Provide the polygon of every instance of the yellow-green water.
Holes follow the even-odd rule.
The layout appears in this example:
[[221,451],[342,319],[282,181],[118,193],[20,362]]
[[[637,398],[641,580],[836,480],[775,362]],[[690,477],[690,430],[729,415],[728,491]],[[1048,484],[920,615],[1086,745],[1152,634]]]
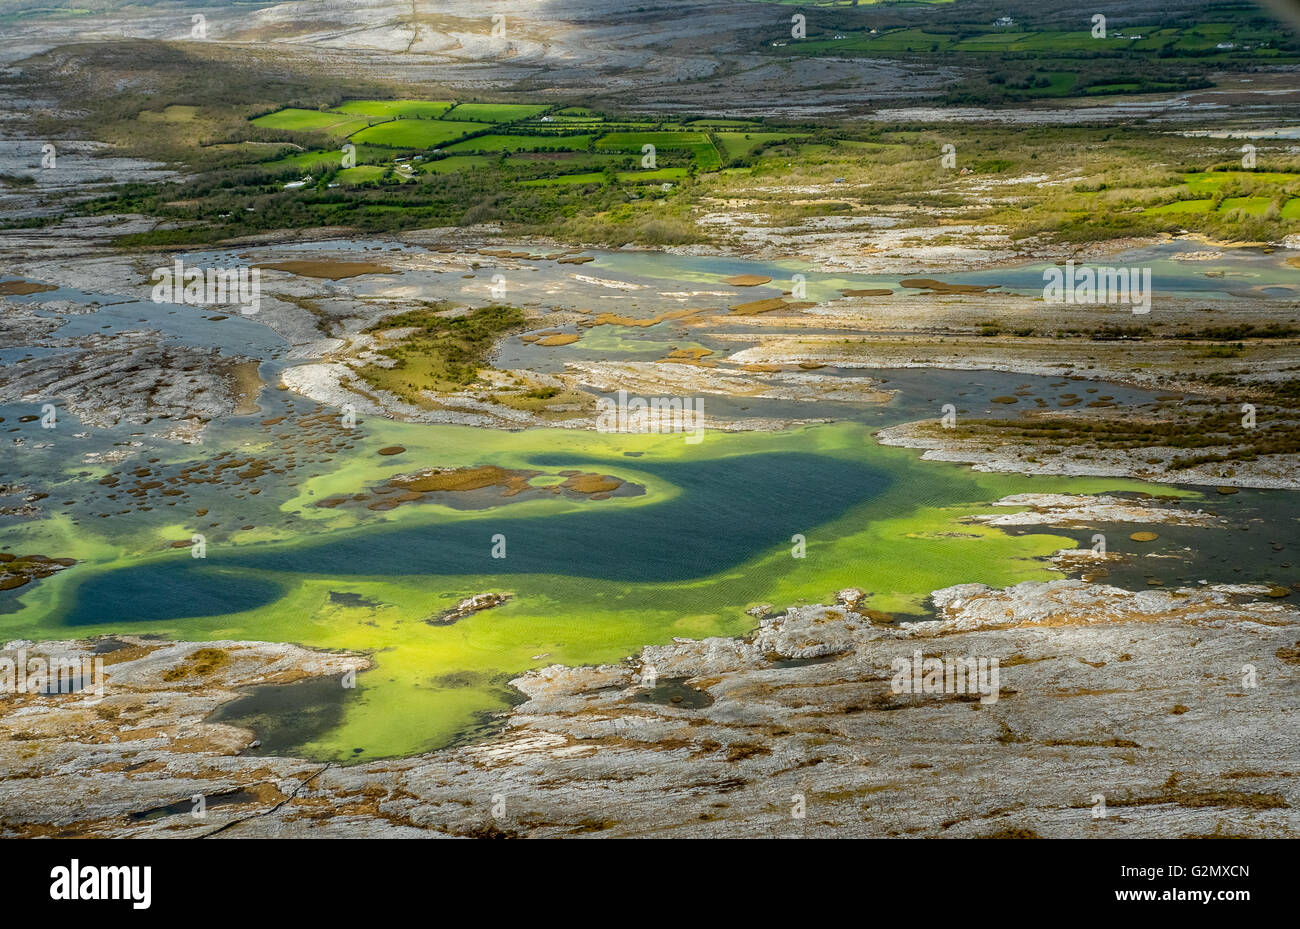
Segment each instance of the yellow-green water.
[[[193,527],[180,523],[131,530],[72,524],[63,516],[7,529],[0,536],[12,547],[74,557],[85,563],[31,587],[18,611],[0,617],[3,636],[40,638],[146,631],[185,640],[240,639],[278,641],[370,653],[375,663],[343,697],[339,725],[307,736],[295,750],[320,758],[372,758],[437,748],[481,731],[512,698],[505,682],[532,667],[613,662],[676,636],[743,635],[755,625],[747,607],[825,601],[838,589],[852,585],[870,592],[869,607],[891,613],[921,613],[929,591],[958,583],[1008,584],[1057,576],[1043,558],[1074,541],[1051,533],[1013,535],[964,521],[1010,493],[1152,490],[1151,485],[1115,479],[1054,479],[978,474],[962,466],[921,462],[915,452],[878,446],[862,425],[813,426],[784,433],[710,433],[696,446],[677,436],[606,435],[548,428],[516,433],[373,421],[353,452],[283,496],[284,524],[213,541],[203,561],[184,550],[159,552],[164,540],[187,536]],[[644,486],[644,495],[603,500],[532,499],[473,510],[419,503],[383,513],[312,507],[314,500],[362,489],[392,474],[419,466],[484,464],[552,471],[568,467],[599,470]],[[270,595],[240,611],[192,615],[198,580],[232,594],[262,588]],[[512,601],[442,627],[424,621],[465,597],[487,591],[512,593]],[[507,535],[507,558],[491,558],[491,536]],[[407,446],[399,461],[374,454],[391,443]],[[794,531],[806,536],[806,557],[792,557]]]

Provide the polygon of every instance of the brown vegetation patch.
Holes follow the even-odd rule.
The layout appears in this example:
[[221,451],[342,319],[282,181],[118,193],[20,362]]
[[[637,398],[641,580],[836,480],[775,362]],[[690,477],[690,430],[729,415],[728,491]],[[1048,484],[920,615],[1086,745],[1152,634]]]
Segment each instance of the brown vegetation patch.
[[917,289],[924,289],[937,294],[983,294],[1002,285],[979,285],[948,283],[927,278],[918,278],[899,281],[901,286]]
[[606,495],[622,486],[624,481],[612,476],[586,472],[571,472],[561,472],[566,475],[566,480],[558,487],[571,492],[588,495]]
[[982,838],[991,839],[1037,839],[1041,837],[1032,829],[1025,827],[1007,827],[993,832],[980,837]]
[[730,309],[731,315],[750,316],[770,312],[790,306],[783,298],[777,297],[734,305]]
[[761,744],[745,742],[737,742],[729,745],[726,760],[731,763],[759,756],[771,755],[771,749]]
[[575,343],[580,340],[580,335],[572,333],[560,333],[562,334],[548,335],[535,340],[535,344],[543,346],[561,346]]
[[189,677],[208,674],[228,664],[230,660],[230,654],[222,649],[210,648],[200,648],[193,652],[179,665],[170,669],[163,673],[162,679],[169,682],[181,680]]
[[702,312],[699,308],[691,309],[670,310],[650,318],[640,319],[609,312],[603,312],[582,324],[587,326],[612,325],[646,328],[651,327],[667,320],[679,319]]
[[26,295],[57,290],[56,286],[47,284],[15,280],[0,281],[0,295]]
[[503,496],[511,496],[529,488],[528,480],[542,472],[506,469],[493,465],[482,465],[462,468],[434,469],[414,475],[403,475],[392,478],[389,482],[390,486],[423,493],[434,492],[465,492],[496,486],[503,487]]
[[299,276],[337,280],[370,274],[380,274],[393,273],[393,268],[372,262],[359,262],[324,260],[291,260],[275,263],[253,265],[254,267],[286,272]]
[[502,498],[514,497],[527,491],[539,493],[568,494],[598,500],[606,499],[625,484],[624,480],[608,475],[570,470],[558,472],[565,478],[561,483],[536,486],[530,482],[544,472],[533,470],[503,468],[495,465],[481,465],[458,468],[431,469],[395,476],[373,490],[374,497],[366,493],[332,496],[316,502],[317,507],[335,508],[350,502],[364,503],[371,511],[389,511],[402,504],[427,500],[427,494],[446,492],[472,492],[497,487]]
[[16,556],[10,553],[0,553],[0,591],[11,590],[25,585],[34,580],[46,578],[76,563],[75,559],[65,558],[52,558],[39,554]]
[[1275,651],[1275,657],[1289,664],[1300,664],[1300,641],[1293,647],[1281,647]]

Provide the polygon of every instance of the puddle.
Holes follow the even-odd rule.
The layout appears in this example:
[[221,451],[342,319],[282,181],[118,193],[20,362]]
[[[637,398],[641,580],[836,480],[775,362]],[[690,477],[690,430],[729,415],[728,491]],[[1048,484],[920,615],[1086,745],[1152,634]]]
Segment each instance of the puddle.
[[304,743],[338,725],[343,716],[344,703],[350,692],[342,686],[342,674],[279,685],[259,685],[248,689],[245,695],[216,709],[204,722],[218,722],[250,729],[261,744],[240,753],[246,755],[265,755],[288,754],[293,747]]
[[652,687],[637,693],[633,699],[638,702],[645,702],[687,709],[698,709],[712,705],[715,699],[705,691],[685,684],[686,678],[665,678],[660,680]]
[[[129,819],[134,822],[144,822],[155,821],[178,815],[191,814],[195,808],[195,803],[190,798],[170,804],[130,814]],[[260,798],[251,791],[241,789],[225,793],[209,795],[204,798],[205,808],[210,810],[217,807],[257,802]]]

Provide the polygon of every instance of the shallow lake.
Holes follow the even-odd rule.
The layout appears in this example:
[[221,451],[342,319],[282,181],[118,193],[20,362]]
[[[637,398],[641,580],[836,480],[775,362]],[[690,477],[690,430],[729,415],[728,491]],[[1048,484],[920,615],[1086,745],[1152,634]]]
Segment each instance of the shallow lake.
[[[676,636],[744,635],[755,626],[748,607],[824,601],[843,586],[869,590],[868,606],[898,616],[925,615],[928,591],[957,583],[1009,584],[1058,576],[1044,559],[1058,549],[1090,544],[1091,530],[996,531],[968,521],[1005,494],[1024,492],[1168,492],[1228,517],[1229,529],[1162,529],[1159,542],[1140,548],[1126,538],[1133,527],[1105,527],[1112,550],[1132,549],[1133,559],[1109,579],[1133,588],[1198,580],[1285,583],[1295,580],[1297,494],[1277,491],[1244,492],[1225,499],[1196,488],[1160,488],[1121,479],[1055,479],[979,474],[874,443],[873,428],[938,414],[938,402],[953,398],[973,415],[1012,415],[989,399],[1024,387],[1045,398],[1093,389],[1123,404],[1151,399],[1151,392],[1089,381],[976,371],[824,371],[837,377],[873,377],[898,394],[880,405],[707,397],[713,413],[836,420],[779,433],[710,433],[696,446],[677,436],[604,435],[562,429],[494,430],[402,423],[366,416],[344,436],[330,411],[285,391],[262,390],[259,413],[213,423],[199,448],[153,440],[140,425],[91,430],[63,411],[56,431],[20,421],[32,405],[0,406],[11,441],[0,454],[4,478],[49,490],[42,520],[0,519],[0,550],[78,558],[77,567],[0,597],[0,633],[7,639],[146,632],[192,640],[251,639],[368,652],[375,663],[354,689],[335,693],[331,682],[257,696],[229,711],[279,750],[347,761],[433,749],[490,731],[518,695],[507,686],[512,676],[551,664],[612,663]],[[543,263],[511,277],[509,301],[534,306],[592,306],[638,316],[700,302],[697,292],[725,290],[721,277],[752,272],[783,281],[805,272],[811,300],[850,287],[898,285],[896,279],[806,272],[799,265],[629,252],[603,253],[579,268]],[[323,499],[367,492],[393,475],[421,468],[483,465],[558,473],[574,469],[616,476],[641,492],[595,500],[546,495],[476,500],[472,508],[421,502],[384,512],[316,506]],[[252,317],[212,321],[196,310],[65,290],[40,296],[104,305],[68,320],[58,335],[71,337],[132,328],[157,328],[166,339],[257,355],[269,380],[285,365],[286,342]],[[1169,249],[1114,259],[1155,266],[1156,289],[1250,298],[1254,288],[1283,282],[1275,256],[1239,256],[1216,263],[1177,261]],[[539,366],[615,352],[659,357],[659,343],[681,339],[668,325],[622,333],[604,346],[541,350],[510,343],[497,364]],[[425,270],[356,281],[361,293],[410,286],[423,298],[485,303],[491,258],[473,278]],[[143,465],[180,493],[144,507],[101,481],[106,474]],[[178,479],[221,456],[265,462],[266,471],[240,485]],[[1039,291],[1043,265],[937,278]],[[444,626],[429,623],[462,599],[485,592],[510,593],[509,601]],[[341,248],[335,242],[276,249],[291,255]],[[236,252],[184,257],[238,264]],[[120,465],[95,458],[125,448],[132,456]],[[191,557],[192,534],[205,537],[204,558]],[[373,252],[381,243],[360,241],[349,249]],[[504,539],[504,557],[493,558],[494,536]],[[393,444],[407,449],[396,457],[377,454]],[[267,723],[279,706],[289,722]],[[750,300],[780,292],[759,286]]]

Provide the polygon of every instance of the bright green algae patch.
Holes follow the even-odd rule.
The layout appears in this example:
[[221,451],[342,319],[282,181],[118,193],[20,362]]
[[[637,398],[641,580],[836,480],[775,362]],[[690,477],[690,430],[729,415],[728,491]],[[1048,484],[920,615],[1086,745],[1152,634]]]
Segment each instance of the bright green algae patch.
[[[786,433],[709,434],[696,446],[677,436],[610,435],[551,429],[511,433],[462,427],[366,422],[367,436],[329,472],[304,482],[279,509],[302,515],[284,541],[258,541],[241,536],[212,545],[202,563],[183,551],[157,554],[157,529],[144,538],[95,539],[55,518],[22,528],[23,549],[45,549],[87,562],[32,586],[19,612],[0,617],[7,637],[44,638],[145,631],[185,640],[252,639],[369,652],[376,664],[344,698],[340,724],[294,748],[315,758],[362,759],[430,750],[482,732],[512,700],[506,681],[529,668],[611,662],[676,636],[743,635],[755,625],[744,609],[759,603],[823,602],[846,585],[869,591],[869,607],[892,613],[921,613],[930,590],[966,581],[1001,585],[1056,576],[1042,557],[1074,542],[1056,534],[1013,535],[962,521],[1008,493],[1152,490],[1150,485],[1116,479],[1055,479],[979,474],[957,465],[920,462],[912,451],[877,446],[866,428],[850,424],[811,427]],[[600,471],[645,487],[644,495],[600,500],[530,499],[473,510],[423,503],[379,513],[314,507],[314,501],[360,490],[417,467],[485,464],[553,472],[567,468]],[[672,511],[684,546],[714,539],[723,548],[734,528],[718,515],[725,499],[765,514],[783,530],[744,558],[692,575],[647,562],[627,528],[659,512]],[[92,612],[125,577],[163,586],[176,570],[189,579],[202,575],[232,595],[224,609],[239,608],[236,594],[268,597],[239,613],[95,623]],[[549,572],[506,573],[521,552],[493,562],[490,537],[504,524],[535,523],[541,537],[576,520],[624,555],[610,577],[592,576],[598,549],[554,552]],[[482,541],[481,570],[473,573],[438,573],[438,546],[431,546],[429,566],[410,566],[411,533],[454,533],[465,528]],[[514,599],[444,627],[425,622],[464,598],[482,592],[510,592]],[[797,529],[806,537],[806,558],[792,557],[786,498],[831,517]],[[337,554],[358,540],[402,565],[363,574],[364,561]],[[709,474],[717,487],[680,487],[668,476]],[[398,461],[374,453],[389,444],[407,448]],[[184,612],[185,586],[170,599]],[[782,467],[756,469],[756,455]],[[6,530],[0,539],[11,543],[20,530]]]

